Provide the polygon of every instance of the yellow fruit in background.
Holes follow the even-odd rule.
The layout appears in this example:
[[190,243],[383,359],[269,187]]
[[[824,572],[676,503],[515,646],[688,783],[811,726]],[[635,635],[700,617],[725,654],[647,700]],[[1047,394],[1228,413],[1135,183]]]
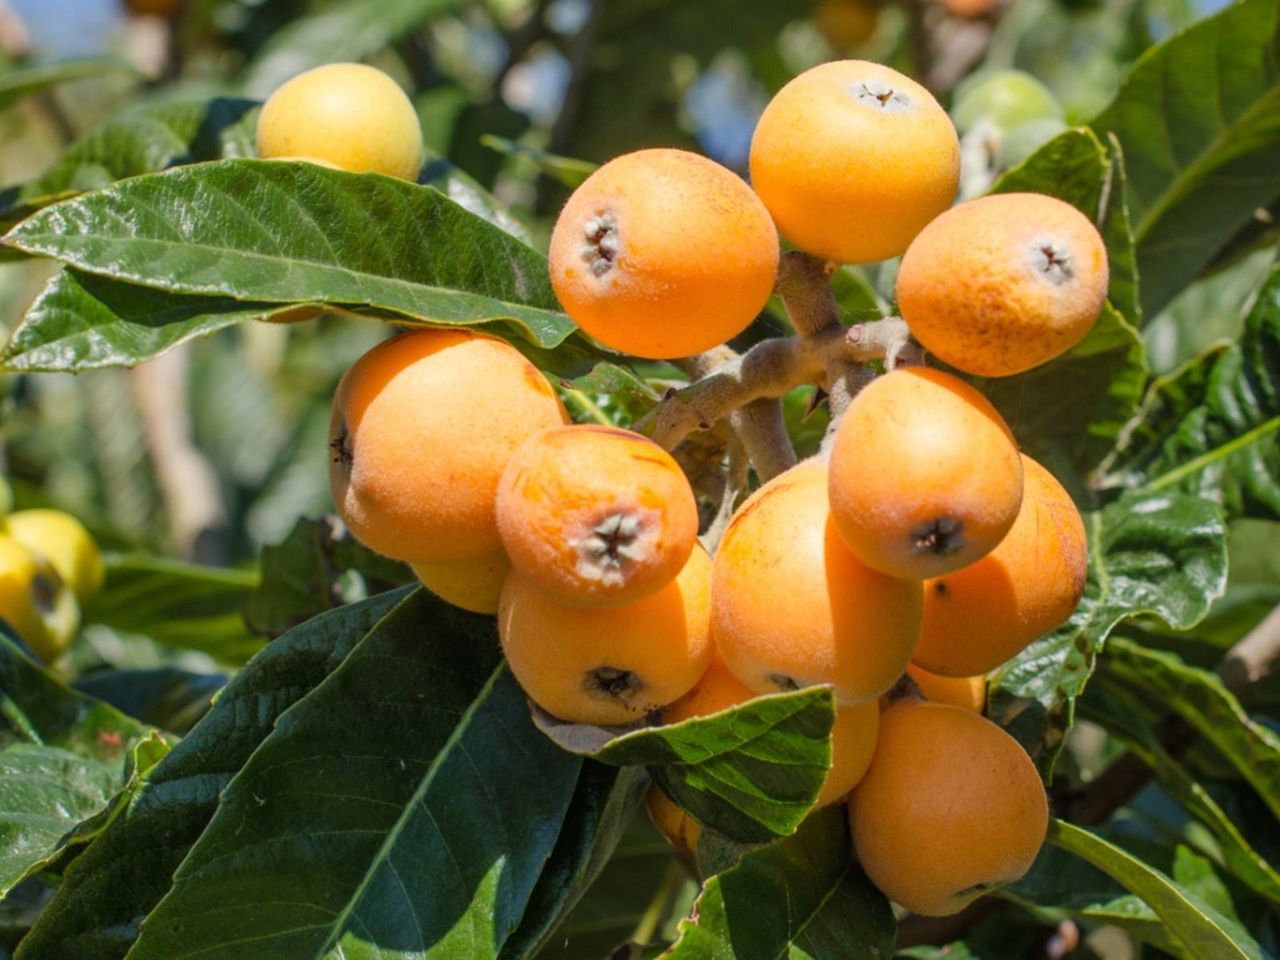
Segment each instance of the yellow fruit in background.
[[693,355],[720,345],[745,329],[764,307],[773,289],[779,255],[778,237],[766,209],[740,176],[704,157],[683,150],[653,149],[624,154],[601,167],[577,188],[559,215],[550,242],[549,266],[552,285],[566,312],[583,330],[611,348],[640,357],[669,359]]
[[648,791],[646,797],[646,807],[651,820],[656,828],[668,841],[679,855],[691,863],[696,863],[697,848],[702,829],[701,824],[667,796],[658,786],[654,785]]
[[751,181],[784,237],[803,250],[834,261],[859,263],[883,260],[902,253],[922,227],[952,204],[959,181],[959,140],[947,113],[924,87],[891,68],[859,59],[825,63],[800,74],[778,92],[764,110],[753,136],[750,153]]
[[833,684],[837,701],[845,707],[874,699],[891,687],[904,672],[918,635],[922,601],[920,583],[891,577],[868,567],[846,547],[830,520],[827,503],[827,466],[820,458],[812,458],[775,477],[754,493],[740,508],[726,530],[715,558],[712,594],[712,633],[720,656],[742,683],[759,692],[775,692],[826,683]]
[[820,0],[811,15],[818,30],[832,47],[839,51],[847,52],[856,48],[868,40],[874,33],[878,22],[879,10],[875,0]]
[[991,552],[973,564],[925,583],[924,618],[919,642],[912,660],[934,673],[961,677],[987,672],[1010,659],[1037,638],[1057,628],[1070,617],[1084,591],[1088,562],[1088,547],[1082,518],[1066,490],[1047,469],[1023,454],[1024,498],[1011,530]]
[[1054,359],[1083,339],[1096,322],[1106,297],[1109,273],[1105,243],[1091,221],[1076,208],[1056,198],[1033,193],[1009,193],[983,197],[959,205],[936,218],[921,231],[904,255],[895,285],[900,311],[915,338],[942,361],[967,373],[995,377],[1019,373]]
[[283,84],[266,101],[257,120],[258,153],[262,158],[305,158],[328,162],[352,172],[377,172],[411,181],[416,180],[423,160],[423,138],[419,118],[408,97],[395,81],[377,68],[355,63],[333,63],[306,71]]
[[1000,414],[976,389],[951,374],[923,367],[907,367],[879,376],[857,394],[839,425],[831,452],[829,493],[831,514],[845,543],[865,564],[892,576],[923,580],[972,564],[996,546],[1013,524],[1022,498],[1022,468],[1012,433]]
[[578,607],[556,603],[514,571],[504,584],[498,617],[500,637],[510,668],[527,695],[549,713],[564,721],[602,725],[618,725],[638,721],[680,698],[694,686],[711,661],[712,648],[709,636],[709,599],[711,560],[701,546],[695,546],[683,570],[672,582],[636,602],[608,607]]
[[101,588],[104,578],[104,569],[101,553],[95,540],[79,520],[67,513],[51,509],[31,509],[12,513],[3,522],[3,530],[28,549],[46,559],[82,605],[94,596]]
[[62,581],[57,572],[46,560],[32,553],[10,536],[0,535],[0,616],[43,662],[51,662],[70,644],[79,628],[80,612],[74,595]]
[[914,912],[930,916],[952,915],[986,892],[1024,876],[1045,841],[1049,805],[1035,765],[1016,740],[991,721],[962,707],[903,699],[881,714],[879,739],[869,771],[851,794],[850,825],[859,861],[873,883],[892,900]]
[[916,684],[927,700],[937,703],[943,703],[964,708],[982,714],[985,708],[987,683],[985,675],[956,677],[942,676],[930,672],[912,662],[907,668],[907,673]]
[[413,573],[423,585],[450,604],[475,613],[492,614],[497,612],[503,584],[511,569],[511,563],[505,551],[499,550],[479,557],[450,561],[410,564]]

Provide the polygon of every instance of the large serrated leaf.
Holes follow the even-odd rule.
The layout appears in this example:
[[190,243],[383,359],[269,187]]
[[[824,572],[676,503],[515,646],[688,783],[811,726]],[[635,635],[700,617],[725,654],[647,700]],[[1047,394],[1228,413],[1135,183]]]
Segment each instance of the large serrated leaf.
[[619,736],[605,728],[560,723],[539,712],[539,726],[562,746],[612,765],[643,765],[663,790],[698,821],[739,842],[761,842],[792,833],[812,807],[831,764],[830,731],[835,718],[835,703],[830,687],[816,687],[794,692],[758,697],[720,712],[664,726],[639,729]]
[[369,632],[331,676],[277,720],[275,729],[223,791],[216,814],[175,875],[173,887],[144,923],[129,960],[177,960],[233,950],[239,960],[332,957],[393,953],[402,957],[496,957],[521,920],[575,793],[582,762],[542,737],[532,725],[525,697],[501,658],[495,620],[451,607],[424,590],[417,590]]
[[992,674],[989,684],[989,714],[1019,740],[1035,760],[1042,775],[1048,779],[1074,715],[1075,700],[1084,689],[1109,632],[1125,618],[1149,613],[1182,630],[1191,627],[1207,614],[1211,601],[1224,591],[1226,579],[1226,528],[1216,504],[1177,493],[1131,493],[1085,517],[1090,549],[1090,567],[1084,595],[1070,619],[1063,626],[1035,642]]
[[1280,36],[1280,9],[1273,0],[1242,0],[1148,50],[1135,65],[1111,103],[1091,125],[1100,136],[1115,136],[1122,146],[1127,168],[1143,309],[1151,317],[1208,264],[1225,244],[1263,208],[1280,196]]
[[1280,268],[1271,272],[1246,318],[1243,336],[1238,343],[1222,344],[1194,362],[1153,383],[1116,451],[1102,464],[1095,487],[1140,487],[1147,490],[1181,490],[1223,503],[1228,516],[1280,520]]
[[1103,662],[1105,673],[1145,696],[1158,698],[1159,702],[1183,718],[1216,747],[1254,788],[1276,817],[1280,819],[1280,735],[1265,725],[1252,720],[1215,674],[1188,666],[1172,654],[1144,648],[1124,638],[1117,637]]
[[101,702],[67,688],[27,656],[6,636],[0,633],[0,896],[35,870],[47,864],[69,844],[83,845],[94,831],[77,827],[106,809],[113,796],[123,790],[140,763],[154,762],[166,747],[157,737],[140,758],[134,751],[149,740],[148,728]]
[[173,873],[216,811],[219,793],[271,730],[278,716],[335,670],[356,643],[408,594],[403,590],[337,609],[307,622],[266,647],[228,684],[208,714],[153,770],[127,808],[69,868],[51,904],[16,952],[19,960],[119,960],[137,935],[139,924],[169,888]]
[[1223,960],[1263,960],[1264,955],[1258,944],[1236,925],[1229,922],[1194,895],[1129,853],[1092,832],[1054,818],[1049,833],[1050,842],[1086,860],[1141,898],[1155,912],[1171,934],[1195,957],[1211,957]]
[[109,555],[106,562],[107,580],[104,589],[86,611],[86,621],[148,636],[164,645],[203,652],[226,664],[244,663],[261,647],[262,641],[252,635],[244,621],[244,609],[259,579],[256,573],[190,564],[151,556]]
[[123,59],[115,57],[86,57],[22,66],[0,73],[0,109],[4,109],[22,97],[52,88],[66,82],[115,76],[141,79],[141,75],[135,66]]
[[791,836],[745,854],[738,864],[708,879],[697,901],[693,917],[680,923],[680,936],[664,957],[680,960],[771,960],[782,957],[806,960],[878,960],[891,955],[897,926],[887,900],[876,890],[854,862],[844,808],[839,806],[816,812]]
[[543,256],[437,191],[376,174],[353,174],[301,163],[229,159],[132,179],[49,207],[20,223],[4,241],[26,252],[63,260],[80,269],[175,293],[222,296],[274,303],[322,303],[371,307],[426,322],[449,324],[503,323],[544,348],[558,345],[575,329],[558,308]]
[[1151,768],[1158,782],[1211,832],[1217,843],[1226,867],[1259,894],[1280,905],[1280,873],[1252,846],[1209,792],[1164,748],[1157,733],[1138,708],[1133,694],[1107,677],[1104,670],[1095,680],[1080,705],[1082,715],[1103,727]]

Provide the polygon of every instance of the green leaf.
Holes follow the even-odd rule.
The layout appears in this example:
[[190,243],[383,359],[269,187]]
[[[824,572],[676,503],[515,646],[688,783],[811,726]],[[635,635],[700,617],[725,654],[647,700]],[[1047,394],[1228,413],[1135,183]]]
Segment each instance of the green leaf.
[[224,689],[209,713],[148,775],[136,797],[68,869],[54,899],[17,952],[18,960],[117,960],[130,948],[141,922],[169,888],[174,872],[217,810],[220,792],[272,730],[279,716],[333,672],[359,640],[407,596],[408,591],[396,591],[332,611],[307,622],[264,648]]
[[75,684],[75,689],[110,704],[126,714],[142,722],[179,735],[185,734],[208,710],[214,697],[227,681],[227,676],[217,673],[197,673],[175,667],[158,667],[149,669],[125,669],[104,671],[80,678]]
[[1280,520],[1280,268],[1272,270],[1247,316],[1241,341],[1219,346],[1192,363],[1154,382],[1114,454],[1101,466],[1095,487],[1140,487],[1150,491],[1179,490],[1223,503],[1227,516]]
[[[20,880],[45,867],[69,845],[82,845],[92,830],[79,835],[78,826],[106,808],[112,797],[125,788],[137,764],[140,745],[148,742],[148,729],[104,703],[68,689],[23,653],[9,638],[0,633],[0,785],[0,896],[7,892]],[[158,739],[140,755],[147,765],[163,753],[165,745]]]
[[413,581],[408,565],[375,554],[354,539],[346,529],[334,520],[313,520],[300,518],[286,539],[280,544],[264,548],[261,557],[262,579],[247,601],[245,617],[255,632],[273,638],[325,610]]
[[244,621],[244,608],[259,579],[254,573],[184,563],[157,557],[106,555],[107,584],[85,612],[85,622],[102,624],[117,630],[141,634],[172,647],[203,652],[226,664],[244,663],[261,647],[261,640],[251,635]]
[[1146,697],[1151,697],[1183,718],[1216,747],[1254,788],[1276,817],[1280,819],[1280,736],[1269,727],[1252,720],[1215,674],[1185,665],[1174,655],[1141,647],[1126,639],[1116,637],[1102,663],[1106,673]]
[[527,245],[531,242],[527,231],[480,183],[446,159],[428,154],[418,177],[418,183],[435,188],[464,209],[488,221]]
[[1150,318],[1207,265],[1255,213],[1280,196],[1280,91],[1280,10],[1273,0],[1243,0],[1152,47],[1138,60],[1111,103],[1091,125],[1101,138],[1114,135],[1122,147],[1127,168],[1143,309]]
[[737,865],[709,879],[695,905],[693,918],[681,922],[679,938],[666,955],[673,960],[772,960],[779,957],[819,960],[875,960],[891,955],[896,932],[889,902],[876,890],[854,862],[844,808],[836,805],[814,813],[792,836],[745,854]]
[[1049,841],[1089,862],[1140,897],[1156,913],[1172,935],[1195,957],[1209,957],[1238,960],[1262,960],[1263,954],[1257,943],[1190,892],[1173,883],[1170,879],[1132,855],[1094,833],[1055,818],[1050,822]]
[[284,306],[248,303],[224,297],[177,296],[67,269],[56,274],[28,310],[0,355],[0,366],[11,372],[77,372],[111,366],[131,366],[159,355],[181,343],[247,320],[298,320],[324,313],[323,308],[303,305]]
[[1226,530],[1219,509],[1212,503],[1178,493],[1132,493],[1084,517],[1090,548],[1089,571],[1083,598],[1066,624],[1032,644],[990,676],[988,705],[991,717],[1017,738],[1036,762],[1043,777],[1048,780],[1074,716],[1075,703],[1093,671],[1097,657],[1109,633],[1122,619],[1150,613],[1179,629],[1188,629],[1206,616],[1212,600],[1224,591],[1226,580]]
[[233,950],[238,958],[341,957],[383,951],[415,956],[495,957],[520,921],[575,793],[582,762],[539,735],[531,723],[524,695],[501,659],[495,620],[458,610],[419,589],[369,632],[333,674],[277,721],[275,729],[223,791],[216,814],[175,875],[175,885],[144,923],[130,960],[172,960]]
[[489,134],[480,137],[481,144],[507,156],[519,157],[530,161],[538,172],[571,189],[578,187],[598,168],[596,164],[547,152],[510,139]]
[[1280,905],[1280,875],[1247,840],[1205,787],[1166,751],[1155,731],[1124,687],[1110,680],[1105,674],[1095,679],[1089,694],[1080,703],[1082,715],[1099,724],[1150,767],[1159,783],[1211,832],[1218,844],[1226,867],[1259,894]]
[[381,51],[424,21],[462,5],[460,0],[345,0],[299,18],[274,34],[249,69],[243,85],[255,96],[266,97],[284,81],[305,70],[325,64],[343,61],[362,61]]
[[564,723],[537,711],[540,728],[564,748],[613,765],[645,765],[656,784],[700,822],[731,839],[743,842],[765,841],[793,832],[812,807],[831,764],[830,731],[835,718],[834,699],[830,687],[816,687],[757,698],[720,712],[664,726],[644,728],[619,735],[617,730]]
[[426,322],[446,324],[504,323],[541,346],[552,348],[575,329],[558,309],[543,256],[434,190],[375,174],[352,174],[303,163],[230,159],[139,177],[48,207],[18,225],[4,240],[26,252],[60,259],[85,270],[176,293],[223,296],[274,303],[320,303],[370,307]]
[[113,57],[94,57],[65,60],[19,67],[0,73],[0,110],[4,109],[23,97],[72,81],[121,75],[136,79],[141,79],[138,69],[126,60]]

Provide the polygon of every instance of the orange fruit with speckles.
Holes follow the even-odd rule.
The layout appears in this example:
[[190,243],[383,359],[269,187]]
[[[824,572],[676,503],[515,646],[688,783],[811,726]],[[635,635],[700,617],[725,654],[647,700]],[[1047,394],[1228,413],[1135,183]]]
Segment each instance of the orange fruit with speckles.
[[916,684],[927,700],[965,708],[980,714],[984,712],[987,683],[985,675],[956,677],[944,676],[930,672],[914,663],[908,665],[907,673]]
[[881,261],[902,253],[922,227],[951,205],[959,182],[959,141],[948,115],[926,88],[891,68],[859,59],[824,63],[797,76],[774,96],[761,116],[752,139],[750,154],[751,182],[783,235],[803,250],[841,263]]
[[832,516],[845,542],[858,557],[872,568],[897,577],[922,580],[959,569],[980,559],[1004,537],[1016,518],[1022,496],[1022,467],[1011,431],[995,408],[973,387],[945,372],[921,367],[899,368],[872,381],[854,397],[838,428],[831,452],[829,495]]
[[475,613],[492,614],[497,612],[502,587],[511,569],[511,563],[505,551],[499,550],[476,557],[430,563],[411,563],[412,572],[423,585],[450,604]]
[[879,738],[870,768],[850,797],[850,825],[858,859],[870,879],[886,896],[911,911],[928,916],[952,915],[989,890],[1023,877],[1043,844],[1048,826],[1047,798],[1036,767],[1015,739],[991,721],[965,708],[907,698],[899,701],[881,715]]
[[920,640],[912,659],[924,668],[938,674],[961,677],[986,672],[1013,657],[1034,640],[1061,625],[1070,617],[1084,591],[1089,551],[1082,519],[1068,493],[1050,472],[1029,457],[1022,455],[1024,490],[1022,504],[1011,530],[990,553],[975,563],[925,583],[924,618]]
[[873,700],[891,687],[904,672],[917,638],[922,600],[920,583],[894,578],[871,569],[847,548],[831,522],[827,504],[827,464],[819,458],[803,462],[766,483],[745,502],[727,528],[716,555],[712,591],[712,629],[719,655],[742,683],[758,692],[775,692],[824,683],[832,683],[838,703],[847,706]]
[[945,212],[920,232],[904,256],[895,286],[900,310],[913,335],[929,351],[951,366],[972,374],[996,377],[1019,373],[1049,361],[1075,346],[1091,330],[1105,302],[1109,275],[1107,254],[1102,237],[1089,219],[1076,208],[1056,198],[1032,193],[1007,193],[978,198]]
[[647,358],[676,358],[696,354],[719,345],[741,332],[762,310],[772,291],[779,257],[778,239],[767,210],[743,180],[731,171],[697,154],[675,149],[649,149],[626,154],[606,163],[576,189],[561,212],[552,234],[549,257],[551,281],[562,306],[577,325],[599,341],[619,351]]
[[669,583],[685,565],[698,534],[698,511],[691,485],[672,456],[645,436],[623,429],[587,424],[557,427],[532,436],[514,454],[501,477],[496,502],[497,527],[512,563],[523,578],[560,603],[585,606],[612,605],[637,600]]
[[638,721],[680,698],[691,689],[710,663],[713,650],[709,636],[709,603],[711,560],[701,546],[695,546],[679,576],[660,589],[634,602],[608,607],[580,607],[557,603],[515,571],[508,577],[501,596],[498,621],[502,646],[514,676],[530,698],[549,713],[565,721],[602,725],[618,725]]
[[531,434],[566,420],[556,394],[538,369],[505,341],[463,329],[422,329],[386,340],[362,356],[344,376],[336,391],[330,429],[330,477],[334,503],[352,533],[368,547],[389,557],[412,563],[430,563],[478,557],[501,550],[494,505],[500,476],[512,454]]

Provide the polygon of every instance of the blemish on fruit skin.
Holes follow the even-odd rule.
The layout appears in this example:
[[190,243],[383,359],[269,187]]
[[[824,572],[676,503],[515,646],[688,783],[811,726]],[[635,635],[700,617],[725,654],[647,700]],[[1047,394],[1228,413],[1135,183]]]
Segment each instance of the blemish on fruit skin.
[[774,673],[770,673],[766,678],[769,683],[775,686],[780,690],[788,692],[800,690],[800,685],[792,676]]
[[333,451],[333,463],[340,463],[349,467],[354,462],[354,454],[350,442],[350,434],[344,421],[339,425],[336,437],[328,444]]

